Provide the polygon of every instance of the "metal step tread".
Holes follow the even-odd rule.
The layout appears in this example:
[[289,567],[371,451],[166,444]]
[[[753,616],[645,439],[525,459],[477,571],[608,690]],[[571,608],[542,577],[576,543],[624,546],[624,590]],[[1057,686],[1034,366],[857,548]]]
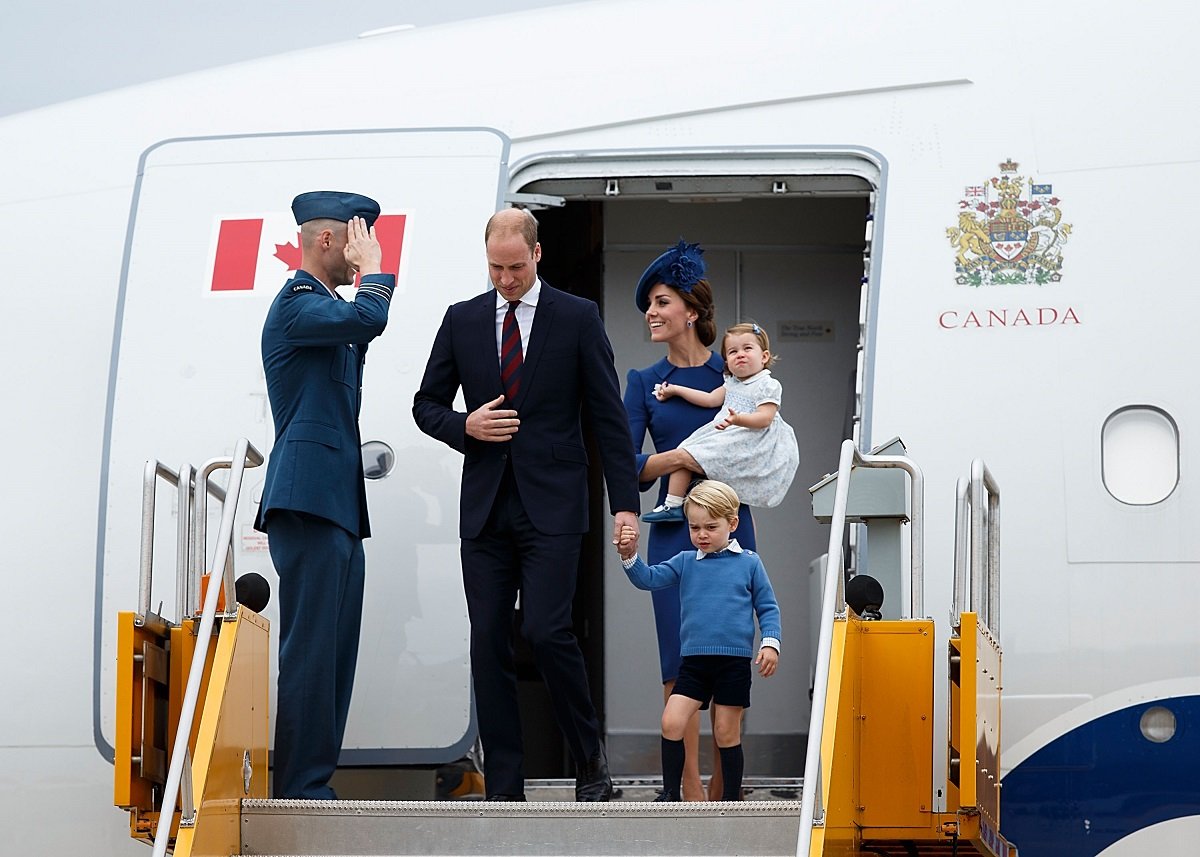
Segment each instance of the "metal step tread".
[[332,855],[388,857],[567,857],[607,857],[611,855],[669,855],[673,857],[722,857],[732,855],[795,855],[801,802],[786,800],[725,802],[686,802],[618,801],[590,803],[567,801],[494,802],[478,801],[246,800],[242,801],[242,852],[259,855]]
[[592,803],[569,801],[490,802],[478,800],[427,801],[259,799],[242,799],[242,816],[281,814],[287,815],[361,817],[365,816],[510,817],[536,816],[571,817],[630,817],[653,815],[666,817],[689,816],[785,816],[799,814],[800,800],[767,800],[692,802],[615,801]]

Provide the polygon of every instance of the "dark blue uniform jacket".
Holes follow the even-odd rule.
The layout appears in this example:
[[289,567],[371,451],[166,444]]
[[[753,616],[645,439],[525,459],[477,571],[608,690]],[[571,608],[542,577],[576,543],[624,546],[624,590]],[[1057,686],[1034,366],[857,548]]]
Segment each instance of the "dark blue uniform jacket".
[[368,343],[384,330],[395,280],[392,274],[365,275],[353,302],[333,297],[315,277],[299,270],[274,299],[264,324],[261,346],[267,387],[276,433],[255,528],[262,530],[271,510],[282,509],[322,516],[363,539],[370,535],[358,426],[363,366]]

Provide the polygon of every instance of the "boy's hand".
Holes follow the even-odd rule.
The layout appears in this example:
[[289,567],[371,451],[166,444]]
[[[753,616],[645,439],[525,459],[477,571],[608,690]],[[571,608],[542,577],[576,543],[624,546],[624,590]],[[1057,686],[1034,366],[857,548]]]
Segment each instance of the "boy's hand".
[[779,657],[779,653],[773,648],[769,646],[765,646],[760,649],[757,657],[754,662],[759,668],[760,675],[764,677],[768,677],[774,674],[776,670]]
[[617,544],[618,553],[623,560],[632,558],[636,554],[637,538],[637,533],[631,526],[622,526]]

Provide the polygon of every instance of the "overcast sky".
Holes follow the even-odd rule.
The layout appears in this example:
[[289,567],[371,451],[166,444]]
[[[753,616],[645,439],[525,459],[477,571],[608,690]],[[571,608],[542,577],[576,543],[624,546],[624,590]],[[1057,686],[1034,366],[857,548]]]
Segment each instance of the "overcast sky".
[[0,116],[164,77],[303,48],[352,39],[365,31],[404,24],[421,25],[561,4],[567,0],[354,0],[345,3],[322,0],[122,0],[106,3],[95,0],[17,0],[5,3],[0,28]]

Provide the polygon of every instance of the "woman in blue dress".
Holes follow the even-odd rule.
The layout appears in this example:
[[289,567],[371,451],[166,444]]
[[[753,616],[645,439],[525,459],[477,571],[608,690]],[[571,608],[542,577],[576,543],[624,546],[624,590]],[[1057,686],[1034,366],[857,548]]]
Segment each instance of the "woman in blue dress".
[[[643,492],[660,480],[656,505],[663,503],[667,489],[667,477],[679,464],[670,453],[696,429],[712,421],[718,409],[698,407],[677,396],[659,403],[654,395],[654,385],[669,382],[707,391],[723,386],[725,361],[708,349],[717,336],[711,286],[704,277],[703,249],[682,241],[658,257],[642,274],[635,293],[635,303],[645,314],[652,342],[665,344],[668,352],[662,360],[644,369],[628,372],[624,401],[629,420]],[[680,666],[680,607],[677,587],[652,592],[664,696],[669,698]],[[647,563],[660,563],[691,547],[686,522],[652,523],[647,546]],[[685,738],[687,766],[683,774],[683,800],[705,800],[699,769],[699,714],[690,721]],[[739,528],[733,533],[742,547],[756,549],[751,511],[744,503],[739,510]],[[719,759],[714,749],[713,774],[707,795],[722,795]],[[642,451],[647,431],[655,448],[653,455]]]

